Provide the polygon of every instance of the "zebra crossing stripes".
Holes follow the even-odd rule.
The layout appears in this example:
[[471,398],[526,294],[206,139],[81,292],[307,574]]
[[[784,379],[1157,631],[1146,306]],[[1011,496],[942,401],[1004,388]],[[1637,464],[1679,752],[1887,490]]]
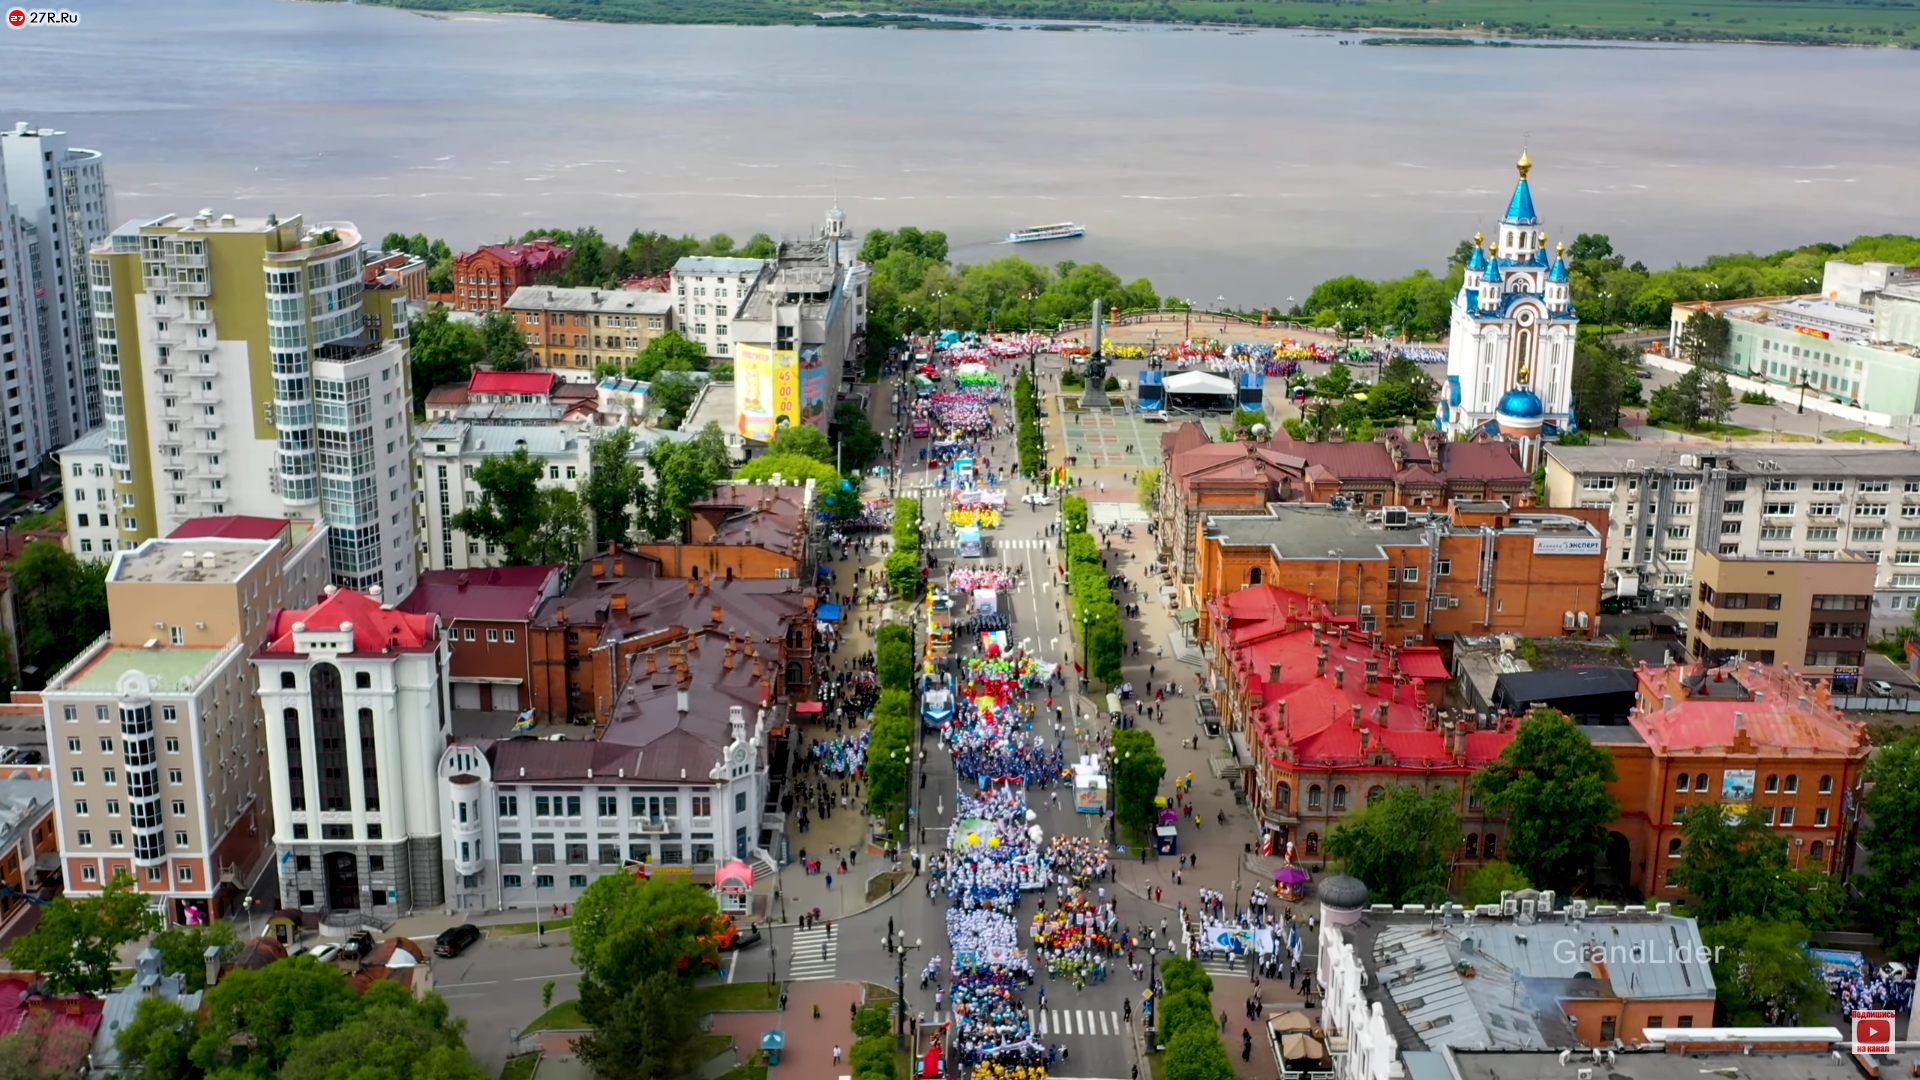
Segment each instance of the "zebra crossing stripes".
[[[1053,547],[1053,540],[1045,538],[1001,538],[985,533],[982,538],[987,548],[997,551],[1026,550],[1045,550]],[[931,550],[952,550],[957,548],[957,540],[943,539],[922,545]]]
[[1204,957],[1199,961],[1201,968],[1214,977],[1222,976],[1244,978],[1250,978],[1248,961],[1244,956],[1236,959],[1217,954]]
[[791,981],[806,981],[829,980],[835,977],[839,939],[824,928],[795,930],[784,976]]
[[1028,1009],[1036,1036],[1066,1037],[1070,1036],[1111,1037],[1125,1032],[1121,1013],[1115,1010],[1059,1009]]

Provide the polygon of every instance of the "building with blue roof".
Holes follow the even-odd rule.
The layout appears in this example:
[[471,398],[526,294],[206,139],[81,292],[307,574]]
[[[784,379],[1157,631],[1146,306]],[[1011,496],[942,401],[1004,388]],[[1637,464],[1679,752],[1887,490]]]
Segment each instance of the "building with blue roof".
[[1475,250],[1466,267],[1462,287],[1452,304],[1446,387],[1435,417],[1437,427],[1457,435],[1483,431],[1520,442],[1522,463],[1533,467],[1541,438],[1573,429],[1571,375],[1578,318],[1570,300],[1570,282],[1562,243],[1550,253],[1530,188],[1531,159],[1525,152],[1517,162],[1519,177],[1493,239],[1477,233]]

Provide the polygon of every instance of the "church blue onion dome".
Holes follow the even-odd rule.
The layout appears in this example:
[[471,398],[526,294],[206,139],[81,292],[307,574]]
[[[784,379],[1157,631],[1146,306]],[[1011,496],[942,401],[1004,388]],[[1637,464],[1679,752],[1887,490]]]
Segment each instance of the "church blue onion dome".
[[1483,272],[1487,267],[1487,259],[1483,249],[1477,246],[1467,266],[1468,271]]
[[1567,268],[1564,258],[1556,258],[1548,277],[1549,282],[1564,283],[1569,281]]
[[1506,393],[1501,399],[1498,406],[1498,414],[1503,417],[1524,420],[1535,420],[1544,417],[1544,407],[1539,397],[1530,391],[1517,388]]

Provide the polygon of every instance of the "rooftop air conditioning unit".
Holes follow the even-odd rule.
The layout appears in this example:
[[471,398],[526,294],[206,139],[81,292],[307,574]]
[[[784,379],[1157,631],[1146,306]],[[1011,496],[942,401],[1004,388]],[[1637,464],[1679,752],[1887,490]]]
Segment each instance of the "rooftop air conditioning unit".
[[1408,510],[1404,507],[1387,507],[1383,513],[1383,522],[1388,527],[1404,527],[1408,525]]
[[1362,605],[1360,608],[1360,614],[1364,616],[1373,614],[1373,607],[1370,605]]
[[1683,468],[1695,468],[1699,467],[1699,459],[1697,455],[1689,454],[1682,454],[1680,457],[1680,463]]

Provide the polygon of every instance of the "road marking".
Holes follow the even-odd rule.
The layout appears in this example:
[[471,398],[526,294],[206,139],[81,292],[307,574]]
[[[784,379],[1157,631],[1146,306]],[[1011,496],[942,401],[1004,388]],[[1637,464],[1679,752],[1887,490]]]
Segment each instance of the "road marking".
[[499,980],[490,980],[488,981],[481,981],[460,983],[442,984],[438,985],[440,989],[449,989],[467,987],[489,986],[498,984]]
[[[583,973],[576,971],[557,975],[522,977],[515,978],[511,981],[540,981],[550,979],[556,980],[580,977]],[[458,985],[486,985],[481,983],[473,983],[471,984],[455,984]]]

